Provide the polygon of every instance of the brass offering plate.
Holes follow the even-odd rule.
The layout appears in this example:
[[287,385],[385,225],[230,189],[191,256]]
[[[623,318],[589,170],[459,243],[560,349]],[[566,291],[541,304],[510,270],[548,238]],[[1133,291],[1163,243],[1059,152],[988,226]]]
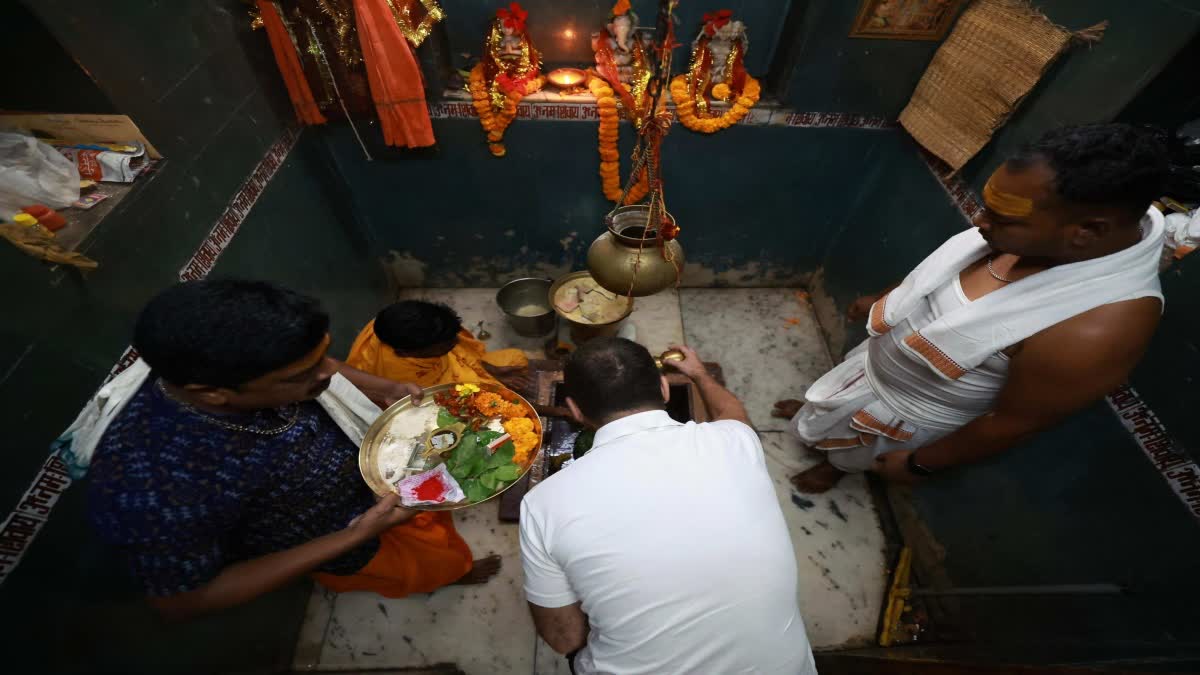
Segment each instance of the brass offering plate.
[[[414,404],[411,397],[405,397],[386,409],[368,429],[360,446],[358,462],[361,475],[369,487],[378,495],[383,496],[394,492],[393,484],[408,475],[413,475],[433,468],[443,461],[439,454],[457,446],[466,431],[464,425],[458,424],[435,429],[423,436],[414,446],[406,466],[406,473],[389,481],[381,475],[378,460],[382,447],[392,440],[389,430],[394,420],[405,412],[418,407],[437,406],[433,396],[442,392],[453,391],[455,383],[424,388],[421,404]],[[529,454],[530,460],[522,469],[518,478],[486,499],[478,502],[463,502],[447,504],[432,504],[409,507],[416,510],[439,511],[456,510],[473,506],[492,500],[517,483],[529,472],[534,459],[538,457],[542,439],[542,422],[527,400],[501,385],[490,383],[473,383],[482,390],[500,394],[524,406],[534,421],[538,444]],[[426,454],[433,437],[447,433],[454,434],[453,444],[442,449]]]

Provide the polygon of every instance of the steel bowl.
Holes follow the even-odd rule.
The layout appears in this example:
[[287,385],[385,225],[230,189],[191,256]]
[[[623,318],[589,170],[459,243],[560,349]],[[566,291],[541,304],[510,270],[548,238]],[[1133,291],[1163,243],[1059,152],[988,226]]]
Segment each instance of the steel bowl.
[[[381,496],[394,493],[393,484],[382,476],[378,467],[378,457],[380,449],[389,439],[388,431],[394,418],[417,406],[410,397],[405,397],[387,408],[368,429],[361,444],[358,461],[360,472],[364,480],[375,493]],[[511,401],[520,403],[528,410],[530,418],[534,421],[538,444],[531,450],[529,462],[522,470],[518,478],[486,499],[479,502],[419,505],[407,508],[426,511],[443,511],[463,509],[492,500],[517,483],[527,474],[539,455],[542,439],[542,422],[530,403],[518,394],[499,384],[473,383],[482,390],[499,394]],[[441,461],[435,458],[427,459],[415,450],[406,465],[416,473],[434,468]],[[425,388],[420,406],[435,405],[434,395],[454,389],[456,382]]]
[[[557,326],[557,316],[552,306],[547,304],[547,293],[552,283],[550,279],[540,278],[522,278],[508,282],[497,292],[496,299],[497,304],[515,331],[520,335],[526,337],[540,337],[552,332]],[[531,315],[516,314],[517,310],[532,306],[545,310],[537,314]]]

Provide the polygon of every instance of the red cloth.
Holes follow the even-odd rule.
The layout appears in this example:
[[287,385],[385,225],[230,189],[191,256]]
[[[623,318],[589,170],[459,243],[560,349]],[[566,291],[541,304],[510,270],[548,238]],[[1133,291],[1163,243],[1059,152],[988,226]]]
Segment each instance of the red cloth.
[[408,43],[393,16],[386,0],[354,0],[356,21],[371,93],[380,119],[385,141],[389,145],[407,147],[423,147],[433,145],[435,141],[424,95],[422,76]]

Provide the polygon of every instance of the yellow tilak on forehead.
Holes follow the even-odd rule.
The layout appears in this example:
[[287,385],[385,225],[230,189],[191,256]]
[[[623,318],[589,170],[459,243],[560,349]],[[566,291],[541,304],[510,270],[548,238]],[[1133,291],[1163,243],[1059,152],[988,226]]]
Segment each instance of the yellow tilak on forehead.
[[1001,215],[1021,217],[1031,215],[1033,208],[1033,203],[1031,199],[1026,198],[1000,191],[993,187],[991,180],[983,187],[983,195],[986,206]]

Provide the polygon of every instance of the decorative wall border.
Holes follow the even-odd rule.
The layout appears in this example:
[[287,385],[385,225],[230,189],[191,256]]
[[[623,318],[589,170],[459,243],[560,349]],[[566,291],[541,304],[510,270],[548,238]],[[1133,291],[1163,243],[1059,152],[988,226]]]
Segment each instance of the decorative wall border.
[[974,191],[966,181],[945,162],[924,148],[917,146],[920,156],[939,183],[945,190],[964,218],[971,222],[982,212],[983,208]]
[[[783,126],[804,128],[898,129],[897,123],[884,117],[849,113],[825,112],[800,112],[790,109],[761,105],[752,109],[738,124],[750,126]],[[517,119],[583,122],[596,122],[599,118],[595,101],[531,101],[527,98],[518,105]],[[477,119],[477,114],[469,100],[461,101],[452,99],[429,104],[430,116],[434,119]]]
[[[235,194],[214,226],[178,274],[180,281],[201,279],[211,272],[220,255],[229,245],[252,208],[293,148],[300,135],[300,129],[287,129],[270,148]],[[52,509],[72,482],[66,465],[53,453],[45,462],[20,500],[0,526],[0,585],[13,572],[48,519]],[[135,362],[139,355],[130,346],[123,353],[105,379],[105,384]]]
[[1172,490],[1193,516],[1200,521],[1200,468],[1174,439],[1170,437],[1164,425],[1130,385],[1126,384],[1105,398],[1107,403],[1154,467],[1162,476]]

